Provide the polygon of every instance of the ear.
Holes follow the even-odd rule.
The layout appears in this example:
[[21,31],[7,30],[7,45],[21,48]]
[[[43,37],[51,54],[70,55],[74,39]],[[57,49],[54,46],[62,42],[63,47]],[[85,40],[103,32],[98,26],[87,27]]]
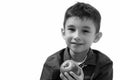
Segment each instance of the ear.
[[99,41],[100,40],[102,36],[102,32],[98,32],[100,33],[97,33],[93,42],[95,43]]
[[61,33],[64,39],[65,33],[65,32],[64,28],[61,28]]

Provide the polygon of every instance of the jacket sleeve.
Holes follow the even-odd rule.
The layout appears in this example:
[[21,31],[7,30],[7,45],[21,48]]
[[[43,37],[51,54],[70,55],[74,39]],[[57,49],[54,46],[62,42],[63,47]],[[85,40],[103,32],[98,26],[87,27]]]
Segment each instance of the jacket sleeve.
[[53,70],[50,66],[45,63],[43,67],[43,69],[41,75],[40,80],[51,80],[51,76],[53,72]]
[[100,67],[98,76],[97,76],[95,80],[113,80],[113,62],[111,60],[110,62],[105,64]]

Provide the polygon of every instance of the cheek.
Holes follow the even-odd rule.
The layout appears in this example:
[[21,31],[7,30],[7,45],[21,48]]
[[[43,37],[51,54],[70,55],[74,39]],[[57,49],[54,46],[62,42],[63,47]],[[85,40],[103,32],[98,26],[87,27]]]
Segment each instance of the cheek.
[[71,43],[72,37],[68,35],[67,34],[64,38],[64,40],[65,40],[68,45],[70,41]]
[[70,41],[71,43],[72,37],[68,36],[67,35],[66,40],[69,44]]
[[94,37],[90,35],[90,36],[85,37],[85,41],[88,43],[92,43],[94,41]]

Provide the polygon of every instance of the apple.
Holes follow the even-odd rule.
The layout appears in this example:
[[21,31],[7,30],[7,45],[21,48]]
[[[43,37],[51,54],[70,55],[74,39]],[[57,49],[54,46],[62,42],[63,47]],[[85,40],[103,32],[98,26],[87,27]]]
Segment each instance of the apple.
[[79,66],[72,60],[67,60],[61,65],[60,70],[62,73],[67,72],[69,73],[71,71],[75,73],[77,75],[81,75],[81,71]]

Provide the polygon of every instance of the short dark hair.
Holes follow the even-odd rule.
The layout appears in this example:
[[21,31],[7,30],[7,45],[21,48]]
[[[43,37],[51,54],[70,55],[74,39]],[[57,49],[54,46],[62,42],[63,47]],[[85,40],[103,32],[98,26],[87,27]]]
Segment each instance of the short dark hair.
[[96,27],[96,33],[98,33],[100,28],[101,18],[101,16],[98,10],[89,4],[85,3],[81,2],[83,3],[80,2],[77,2],[77,3],[67,9],[64,17],[64,21],[63,25],[65,29],[66,20],[71,17],[75,16],[81,18],[79,19],[84,19],[85,18],[93,20],[94,23]]

